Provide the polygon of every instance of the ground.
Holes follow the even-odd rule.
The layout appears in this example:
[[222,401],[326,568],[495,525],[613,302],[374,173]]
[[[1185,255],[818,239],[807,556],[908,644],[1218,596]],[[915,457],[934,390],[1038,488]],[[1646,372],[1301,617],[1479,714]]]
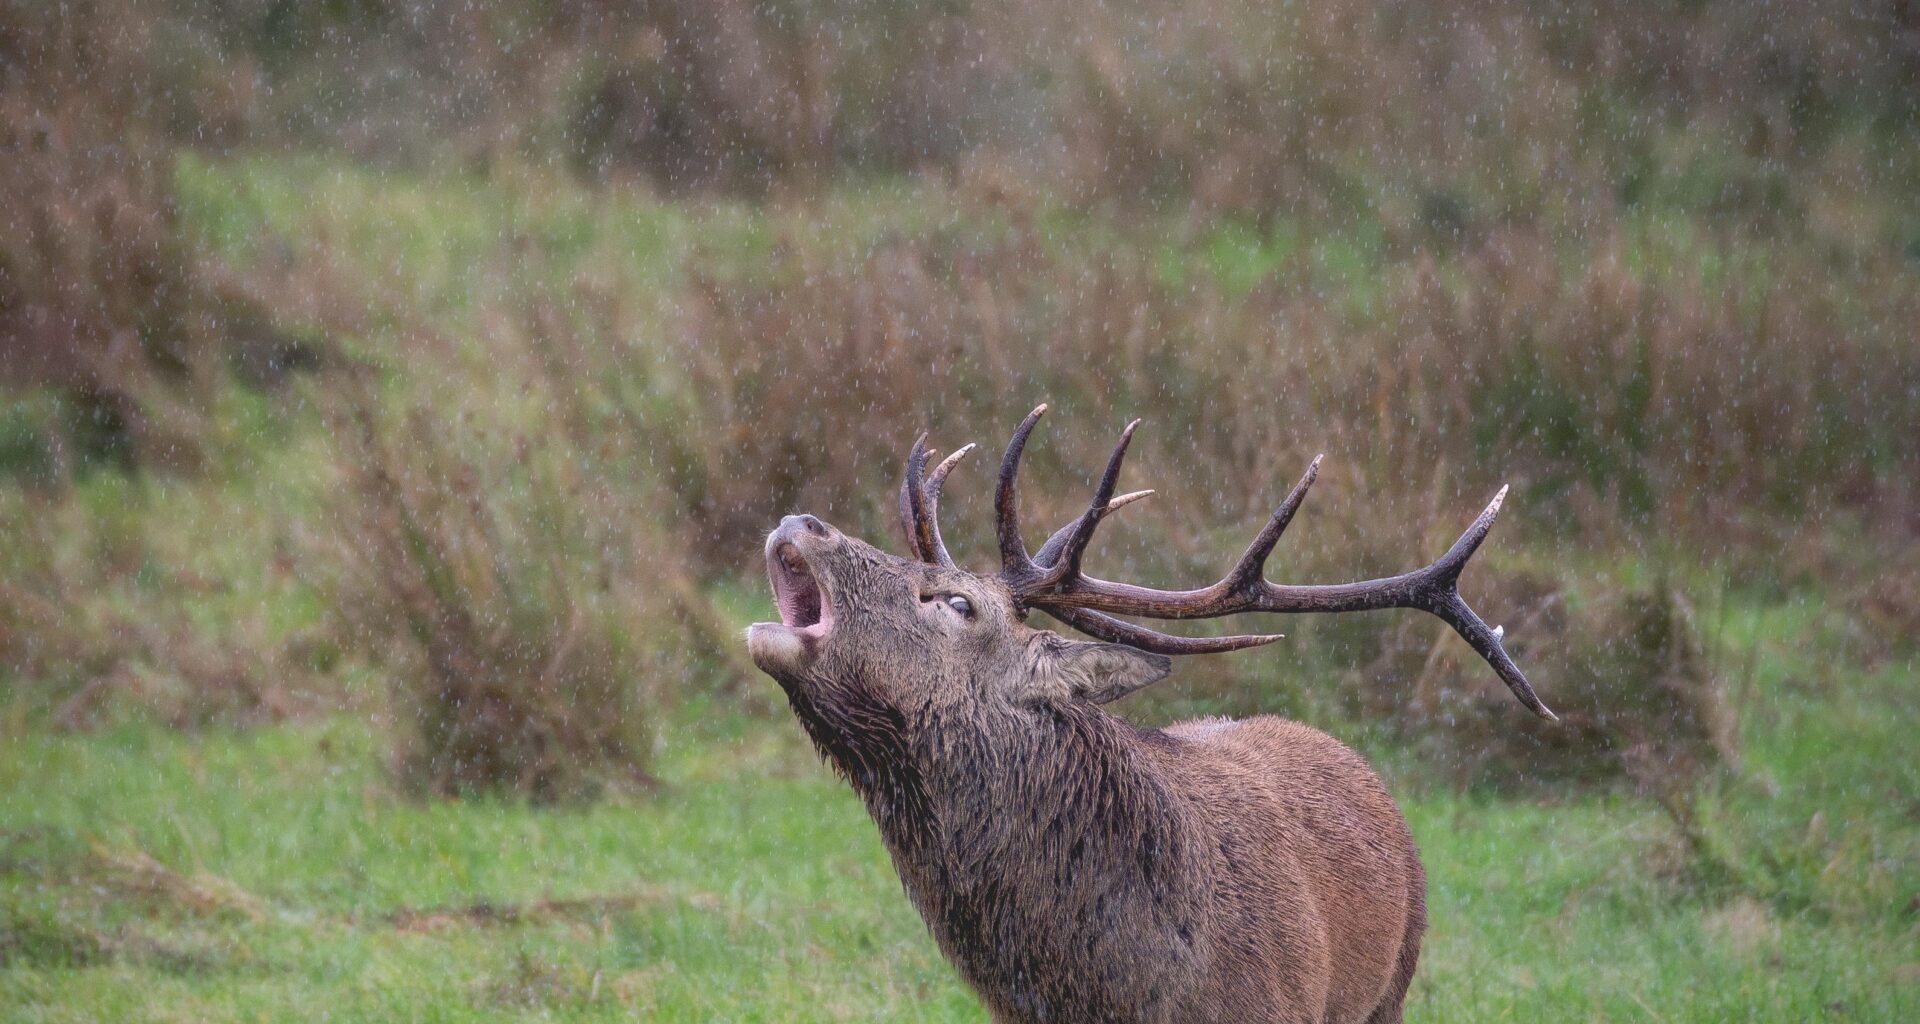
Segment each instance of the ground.
[[[139,725],[74,736],[9,728],[0,766],[0,1017],[17,1021],[166,1020],[357,1020],[982,1021],[985,1015],[942,960],[903,895],[858,801],[813,758],[792,722],[694,705],[681,709],[661,751],[663,790],[552,810],[509,801],[415,802],[395,793],[382,769],[377,732],[361,717],[336,716],[244,731],[189,734]],[[1748,754],[1737,781],[1713,803],[1731,862],[1754,870],[1749,884],[1700,882],[1670,819],[1630,793],[1519,799],[1439,791],[1395,779],[1429,870],[1432,926],[1409,1005],[1411,1021],[1895,1021],[1920,1019],[1920,918],[1913,903],[1920,838],[1920,771],[1904,741],[1917,721],[1913,664],[1849,671],[1809,690],[1790,645],[1779,645],[1763,662],[1743,718]]]

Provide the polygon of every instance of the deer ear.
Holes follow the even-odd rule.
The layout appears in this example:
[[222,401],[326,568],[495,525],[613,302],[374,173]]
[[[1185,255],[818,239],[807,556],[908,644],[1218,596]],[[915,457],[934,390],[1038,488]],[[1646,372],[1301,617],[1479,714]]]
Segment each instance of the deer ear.
[[1111,702],[1167,676],[1172,669],[1169,657],[1120,644],[1071,640],[1043,632],[1034,645],[1034,678],[1039,692],[1045,696],[1085,700],[1098,705]]

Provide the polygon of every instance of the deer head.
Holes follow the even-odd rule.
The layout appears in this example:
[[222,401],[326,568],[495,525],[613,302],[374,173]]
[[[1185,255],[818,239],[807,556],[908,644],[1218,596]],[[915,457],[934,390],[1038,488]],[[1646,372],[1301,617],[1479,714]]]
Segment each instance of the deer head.
[[782,622],[757,624],[749,631],[749,649],[757,664],[793,694],[855,688],[894,708],[951,707],[974,701],[1012,707],[1044,701],[1109,700],[1164,677],[1171,670],[1168,657],[1116,643],[1079,641],[1026,626],[1015,591],[997,576],[973,574],[950,564],[928,563],[887,554],[808,515],[787,516],[767,541],[767,559]]
[[[1086,511],[1030,553],[1020,532],[1016,478],[1024,445],[1047,406],[1039,406],[1020,423],[1002,457],[995,500],[1001,570],[979,575],[958,567],[941,538],[936,510],[944,481],[973,445],[957,450],[931,470],[925,434],[913,444],[899,494],[899,513],[912,559],[889,555],[808,515],[787,516],[767,540],[765,556],[782,621],[751,626],[748,647],[757,664],[792,693],[814,687],[857,687],[898,708],[980,701],[1009,707],[1040,702],[1109,702],[1167,676],[1170,656],[1230,651],[1274,642],[1279,634],[1184,638],[1116,618],[1116,614],[1170,620],[1209,618],[1245,612],[1328,613],[1403,608],[1425,610],[1446,622],[1483,657],[1522,703],[1540,717],[1554,718],[1502,647],[1502,630],[1489,627],[1458,594],[1458,575],[1489,532],[1506,492],[1502,490],[1448,551],[1427,567],[1363,582],[1309,585],[1277,584],[1264,579],[1264,564],[1317,476],[1317,457],[1233,567],[1217,583],[1195,590],[1165,591],[1103,580],[1084,573],[1081,562],[1096,528],[1107,515],[1153,492],[1141,491],[1114,497],[1117,481],[1137,420],[1123,431]],[[1095,640],[1073,640],[1024,625],[1027,612],[1036,607]]]

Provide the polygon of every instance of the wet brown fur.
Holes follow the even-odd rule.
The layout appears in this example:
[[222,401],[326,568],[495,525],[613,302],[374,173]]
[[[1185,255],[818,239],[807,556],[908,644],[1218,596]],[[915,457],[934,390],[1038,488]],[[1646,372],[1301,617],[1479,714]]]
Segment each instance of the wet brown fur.
[[[909,895],[948,957],[1000,1022],[1398,1022],[1425,925],[1423,872],[1407,825],[1378,779],[1356,754],[1318,730],[1276,718],[1193,721],[1161,730],[1139,729],[1093,704],[1086,694],[1141,686],[1167,673],[1167,659],[1116,645],[1075,641],[1024,626],[1005,587],[993,578],[896,558],[830,529],[811,534],[783,526],[773,540],[795,543],[833,604],[834,629],[795,656],[753,637],[755,658],[780,682],[813,742],[864,799]],[[951,614],[938,600],[956,592],[974,604],[971,619]]]

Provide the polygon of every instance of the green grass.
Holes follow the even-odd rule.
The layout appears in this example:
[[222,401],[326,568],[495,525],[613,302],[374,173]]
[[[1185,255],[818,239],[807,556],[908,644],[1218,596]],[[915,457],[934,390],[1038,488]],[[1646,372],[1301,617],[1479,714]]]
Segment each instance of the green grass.
[[[505,801],[410,803],[388,786],[376,729],[353,717],[195,736],[142,725],[68,737],[14,728],[0,755],[0,1018],[25,1021],[156,1020],[482,1020],[979,1021],[985,1016],[940,958],[903,896],[858,801],[817,763],[790,721],[751,719],[703,705],[681,709],[661,751],[662,794],[551,811]],[[1711,802],[1713,831],[1760,882],[1749,889],[1697,882],[1670,822],[1649,804],[1618,793],[1526,801],[1439,792],[1396,781],[1428,865],[1433,922],[1411,1004],[1411,1020],[1903,1021],[1920,1016],[1920,922],[1908,903],[1920,889],[1920,773],[1905,741],[1920,721],[1914,665],[1805,674],[1828,660],[1786,635],[1767,646],[1746,707],[1749,763]],[[1755,614],[1754,628],[1788,630],[1805,612]]]
[[[0,679],[0,1021],[632,1019],[746,1021],[984,1021],[913,915],[858,801],[820,766],[787,717],[752,718],[735,702],[686,696],[660,730],[661,793],[546,811],[508,800],[412,803],[391,785],[379,666],[312,670],[317,704],[351,710],[250,731],[179,732],[113,705],[96,733],[50,735],[46,713],[94,670],[78,655],[69,680]],[[1346,732],[1393,780],[1428,863],[1433,924],[1410,1007],[1414,1021],[1896,1021],[1920,1019],[1920,760],[1910,752],[1920,721],[1920,675],[1909,654],[1868,667],[1825,607],[1786,586],[1738,594],[1712,641],[1754,669],[1737,690],[1745,763],[1703,794],[1700,833],[1723,863],[1703,868],[1660,809],[1624,793],[1512,798],[1444,790],[1430,766],[1358,726]],[[186,217],[211,247],[242,266],[291,248],[393,284],[383,298],[460,337],[489,337],[471,322],[493,284],[540,293],[586,273],[642,304],[662,300],[690,260],[721,277],[748,276],[779,245],[857,255],[891,232],[996,232],[1004,222],[961,218],[955,200],[932,188],[833,197],[821,216],[726,203],[670,204],[543,185],[406,177],[289,161],[189,162],[180,171]],[[60,506],[0,491],[7,584],[32,572],[66,581],[88,622],[62,612],[84,655],[113,647],[127,622],[170,627],[128,658],[137,679],[194,683],[170,644],[204,640],[203,664],[246,653],[279,681],[292,638],[324,631],[325,596],[305,574],[259,566],[300,545],[336,476],[316,417],[233,392],[215,412],[204,477],[86,477]],[[1236,295],[1299,265],[1364,309],[1384,245],[1370,233],[1316,238],[1283,221],[1265,234],[1231,222],[1154,255],[1162,275],[1214,274]],[[1650,216],[1628,236],[1626,262],[1686,269],[1711,255],[1697,238]],[[1098,249],[1110,230],[1094,219],[1043,208],[1043,244]],[[499,282],[475,270],[506,239],[532,239],[539,254]],[[1172,682],[1137,714],[1219,710]],[[0,421],[0,451],[27,452],[42,409]],[[738,618],[767,601],[759,586],[713,592],[720,615]],[[1302,687],[1260,678],[1235,700],[1269,710]],[[1606,550],[1595,578],[1636,581],[1656,570]],[[1716,283],[1759,275],[1756,265],[1711,266]],[[384,338],[377,316],[354,346]]]

